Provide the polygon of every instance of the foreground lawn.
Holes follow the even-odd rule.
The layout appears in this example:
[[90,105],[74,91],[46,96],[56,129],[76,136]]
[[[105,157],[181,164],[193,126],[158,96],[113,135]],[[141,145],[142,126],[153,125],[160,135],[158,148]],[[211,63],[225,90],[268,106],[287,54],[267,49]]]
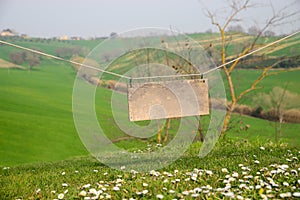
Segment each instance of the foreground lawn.
[[[298,149],[289,147],[284,144],[275,144],[270,142],[262,144],[257,142],[252,143],[227,140],[219,143],[207,157],[201,159],[197,157],[201,143],[194,143],[184,156],[168,167],[157,171],[153,170],[146,173],[142,173],[134,171],[129,171],[125,168],[114,170],[103,165],[90,157],[85,157],[59,162],[12,167],[2,166],[0,170],[0,199],[7,199],[163,199],[225,199],[229,198],[244,199],[263,199],[294,198],[300,196],[300,153]],[[154,145],[149,145],[153,150],[158,147]]]

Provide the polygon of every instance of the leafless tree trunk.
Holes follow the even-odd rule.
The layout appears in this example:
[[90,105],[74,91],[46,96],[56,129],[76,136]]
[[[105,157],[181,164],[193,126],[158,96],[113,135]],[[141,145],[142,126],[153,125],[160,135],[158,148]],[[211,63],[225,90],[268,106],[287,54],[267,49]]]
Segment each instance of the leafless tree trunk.
[[[240,100],[247,94],[251,92],[260,88],[261,87],[257,87],[258,83],[262,81],[265,77],[272,74],[267,72],[275,65],[264,67],[264,68],[261,74],[257,79],[253,81],[250,87],[239,94],[236,94],[236,86],[233,82],[232,77],[232,72],[237,66],[240,62],[240,59],[238,59],[229,66],[225,66],[222,68],[225,74],[228,83],[230,94],[231,100],[228,105],[226,114],[222,130],[222,135],[226,132],[229,123],[233,112],[235,107]],[[239,21],[238,14],[254,5],[250,5],[250,0],[246,0],[240,1],[236,0],[232,0],[230,4],[231,11],[229,15],[226,19],[223,25],[215,21],[215,15],[211,11],[207,11],[208,16],[210,19],[212,24],[216,26],[220,32],[221,42],[221,64],[225,64],[227,59],[227,51],[226,46],[228,43],[226,40],[226,30],[230,24],[234,22]],[[296,14],[295,13],[291,13],[287,15],[284,15],[283,12],[286,8],[284,8],[277,13],[273,12],[273,16],[270,17],[267,21],[264,27],[258,32],[253,41],[249,44],[245,45],[243,49],[240,53],[235,56],[238,58],[245,55],[257,47],[257,40],[261,37],[263,32],[269,27],[276,24],[281,23],[286,19]]]

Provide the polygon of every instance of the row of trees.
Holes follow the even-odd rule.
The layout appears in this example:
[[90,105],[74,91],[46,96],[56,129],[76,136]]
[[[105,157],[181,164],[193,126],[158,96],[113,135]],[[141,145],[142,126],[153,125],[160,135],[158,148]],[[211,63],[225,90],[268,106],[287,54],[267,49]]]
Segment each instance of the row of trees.
[[40,57],[36,54],[35,54],[28,52],[24,52],[16,51],[18,52],[14,52],[10,53],[10,61],[15,64],[20,65],[21,65],[27,62],[29,66],[29,68],[31,71],[34,66],[39,66],[41,62]]
[[78,46],[74,46],[72,47],[65,47],[57,48],[55,51],[55,55],[59,57],[64,58],[70,59],[73,56],[81,56],[85,57],[89,51],[88,49],[83,47]]
[[[227,26],[229,27],[225,30],[228,32],[237,33],[246,33],[250,35],[254,35],[255,36],[261,32],[261,30],[260,28],[256,26],[252,26],[247,29],[247,31],[239,24],[235,25]],[[270,30],[266,30],[261,33],[262,35],[263,36],[268,37],[272,37],[276,35],[276,33],[274,31]]]
[[[41,64],[41,57],[37,54],[25,51],[14,51],[16,52],[11,52],[9,55],[10,61],[15,64],[20,65],[28,63],[30,71],[33,67],[38,66]],[[55,51],[55,55],[59,57],[69,59],[73,56],[83,56],[83,57],[88,53],[88,49],[82,47],[76,46],[72,47],[65,47],[57,48]]]

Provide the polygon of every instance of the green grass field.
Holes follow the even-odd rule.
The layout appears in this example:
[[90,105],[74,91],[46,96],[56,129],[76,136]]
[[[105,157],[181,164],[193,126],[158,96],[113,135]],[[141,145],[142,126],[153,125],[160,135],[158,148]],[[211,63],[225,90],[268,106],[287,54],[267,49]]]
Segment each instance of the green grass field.
[[[94,196],[116,199],[126,198],[145,199],[160,198],[162,194],[165,199],[176,198],[193,199],[226,199],[232,197],[236,198],[240,197],[252,199],[269,198],[280,198],[285,195],[296,197],[300,191],[300,182],[298,174],[300,170],[299,157],[300,139],[299,135],[300,124],[294,124],[284,123],[282,129],[279,142],[275,141],[274,122],[242,115],[234,114],[228,132],[209,155],[202,159],[198,159],[198,153],[201,146],[201,142],[195,142],[182,157],[174,163],[154,174],[125,172],[114,170],[101,164],[91,157],[82,143],[76,131],[73,119],[72,106],[72,98],[73,86],[76,74],[72,66],[68,64],[44,58],[41,65],[30,70],[0,68],[0,191],[0,199],[54,199],[64,195],[64,199],[81,199]],[[98,87],[96,93],[95,108],[98,119],[107,136],[121,148],[133,150],[139,149],[143,151],[149,147],[156,147],[156,135],[147,140],[128,139],[126,134],[121,131],[115,123],[111,111],[111,90]],[[289,91],[299,94],[300,80],[300,70],[268,77],[259,84],[264,88],[247,95],[241,103],[252,106],[252,97],[259,92],[268,92],[275,86],[286,87]],[[50,44],[17,40],[16,44],[43,50],[48,53],[53,53],[56,48],[71,45],[79,45],[92,49],[96,44],[91,41],[73,41],[69,44],[51,40]],[[236,91],[240,92],[251,84],[260,74],[260,70],[237,69],[233,74],[234,81],[237,86]],[[0,59],[9,60],[9,53],[16,49],[0,45]],[[170,140],[176,131],[177,121],[174,120],[170,132]],[[211,39],[206,35],[192,35],[196,39]],[[241,131],[240,126],[250,125],[249,129]],[[208,117],[203,117],[204,127],[207,126]],[[284,48],[280,48],[281,53],[288,51]],[[223,172],[223,168],[227,168],[229,172]]]
[[[46,63],[32,71],[28,71],[15,69],[0,69],[1,83],[0,90],[1,94],[0,101],[1,125],[0,138],[1,165],[13,165],[25,163],[60,160],[72,157],[87,155],[87,154],[77,134],[72,117],[72,92],[75,73],[70,66],[59,63]],[[272,123],[264,120],[243,116],[235,115],[232,124],[235,128],[229,130],[228,136],[253,139],[261,138],[274,140],[274,129]],[[125,136],[114,123],[110,109],[110,105],[111,91],[102,88],[98,88],[96,99],[96,112],[102,127],[104,127],[106,134],[112,139],[116,139]],[[294,145],[298,146],[300,142],[298,135],[300,128],[300,124],[284,124],[283,130],[282,139]],[[296,74],[294,80],[288,74],[282,74],[265,80],[265,85],[271,86],[276,83],[281,84],[282,80],[280,76],[291,81],[291,84],[298,84]],[[245,124],[250,124],[251,128],[247,131],[239,131],[241,121]],[[245,71],[248,77],[257,73],[253,70]],[[126,142],[122,142],[121,146],[126,146]],[[143,142],[139,141],[138,143],[143,146]]]
[[126,199],[222,199],[261,199],[265,198],[272,199],[286,198],[290,199],[299,197],[300,187],[299,172],[300,174],[300,152],[294,148],[290,148],[284,145],[267,142],[260,142],[248,143],[228,140],[219,143],[209,155],[199,160],[198,154],[200,145],[196,143],[179,159],[168,167],[160,170],[145,172],[129,171],[131,169],[115,170],[103,165],[89,157],[85,157],[57,162],[24,165],[15,167],[5,167],[0,170],[0,199]]

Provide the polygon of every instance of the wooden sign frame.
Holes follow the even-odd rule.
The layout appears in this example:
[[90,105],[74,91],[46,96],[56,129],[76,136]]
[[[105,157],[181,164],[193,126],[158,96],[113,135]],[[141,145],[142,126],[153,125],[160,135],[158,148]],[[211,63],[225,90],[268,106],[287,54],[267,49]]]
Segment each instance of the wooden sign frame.
[[128,87],[128,97],[129,117],[130,121],[138,121],[158,119],[192,116],[207,115],[209,114],[209,105],[208,84],[206,79],[193,79],[189,80],[179,80],[159,82],[131,83]]

